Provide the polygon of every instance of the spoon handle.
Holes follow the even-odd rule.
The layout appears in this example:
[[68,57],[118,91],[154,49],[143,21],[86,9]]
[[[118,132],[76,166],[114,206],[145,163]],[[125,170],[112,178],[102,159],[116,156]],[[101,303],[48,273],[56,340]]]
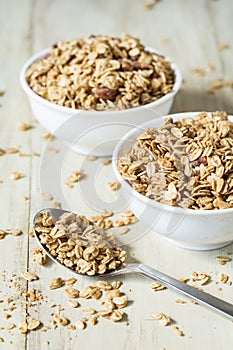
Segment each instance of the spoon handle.
[[142,264],[137,264],[137,272],[143,275],[152,279],[160,282],[167,287],[171,287],[176,290],[198,302],[201,304],[205,305],[214,310],[231,319],[233,319],[233,305],[207,293],[206,293],[188,285],[154,269]]

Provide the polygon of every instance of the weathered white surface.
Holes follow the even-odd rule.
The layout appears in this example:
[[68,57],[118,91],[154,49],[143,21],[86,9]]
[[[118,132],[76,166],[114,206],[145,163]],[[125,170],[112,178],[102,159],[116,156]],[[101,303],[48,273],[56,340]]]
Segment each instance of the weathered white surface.
[[[0,148],[21,146],[22,152],[27,153],[34,151],[41,153],[43,160],[46,143],[40,136],[43,131],[39,125],[34,124],[34,128],[23,133],[17,130],[18,123],[23,120],[29,121],[33,119],[25,96],[19,86],[18,78],[21,65],[31,55],[60,39],[67,39],[95,33],[104,33],[118,35],[122,32],[127,32],[140,37],[145,44],[159,49],[174,59],[179,65],[185,80],[183,91],[179,94],[173,107],[173,113],[188,110],[206,110],[225,109],[233,112],[231,88],[225,88],[212,95],[206,93],[210,82],[216,78],[232,79],[232,48],[219,52],[217,46],[221,44],[233,44],[233,35],[232,26],[233,4],[230,0],[207,1],[161,0],[152,10],[147,10],[142,7],[142,1],[124,0],[49,1],[9,0],[0,4],[1,42],[0,69],[0,88],[5,90],[5,95],[0,98]],[[39,331],[31,332],[27,336],[19,334],[16,328],[11,331],[1,330],[0,335],[5,341],[0,344],[1,349],[34,350],[45,349],[60,350],[67,349],[158,350],[178,350],[215,349],[222,350],[231,349],[233,341],[233,329],[230,321],[187,300],[187,304],[176,304],[175,300],[182,297],[169,290],[155,293],[149,287],[150,281],[138,276],[121,277],[124,282],[123,289],[132,301],[127,308],[129,327],[121,323],[117,324],[102,319],[97,326],[88,326],[85,331],[73,331],[63,327],[43,333]],[[55,309],[48,308],[51,303],[60,304],[65,308],[63,314],[73,322],[81,317],[81,309],[71,310],[62,290],[48,291],[49,279],[56,276],[69,277],[73,274],[51,263],[44,267],[39,267],[32,261],[31,250],[36,244],[33,238],[28,239],[27,231],[33,216],[43,205],[40,195],[41,181],[44,189],[44,173],[40,166],[41,157],[20,157],[16,154],[0,157],[0,200],[1,205],[0,228],[16,227],[24,230],[24,235],[17,237],[8,236],[0,242],[0,272],[7,271],[8,279],[13,271],[17,275],[27,268],[40,276],[39,281],[33,282],[29,287],[40,288],[47,301],[27,310],[28,314],[39,318],[45,325],[49,324],[50,315]],[[192,271],[203,271],[211,275],[213,281],[203,289],[233,303],[233,286],[213,283],[219,279],[220,272],[227,273],[232,281],[232,262],[222,267],[216,261],[214,257],[233,250],[233,246],[210,252],[198,252],[182,250],[171,245],[150,231],[139,239],[127,246],[131,256],[140,261],[176,277],[189,277]],[[107,187],[108,182],[115,179],[110,165],[102,168],[102,160],[89,163],[81,156],[70,151],[64,159],[61,170],[62,178],[60,185],[65,197],[65,206],[84,214],[93,214],[95,209],[112,208],[118,211],[122,206],[123,200],[118,201],[118,194],[110,192]],[[164,327],[150,318],[152,313],[164,312],[170,315],[184,333],[185,337],[178,337],[171,327]],[[64,179],[73,169],[82,167],[89,175],[73,189],[64,188]],[[5,327],[22,319],[25,306],[21,299],[17,299],[18,308],[11,313],[12,317],[6,321],[3,316],[5,303],[0,304],[1,315],[0,326]],[[202,77],[190,72],[190,68],[203,68],[210,63],[216,67],[215,71],[207,73]],[[1,283],[0,299],[5,299],[8,295],[16,297],[16,290],[7,288],[5,283]],[[130,233],[122,238],[131,242],[142,228],[135,225]],[[14,181],[8,178],[13,170],[24,173],[24,178]],[[81,289],[93,281],[78,276],[77,288]],[[90,193],[95,190],[101,203],[98,208]],[[82,308],[96,303],[82,301]],[[30,196],[30,201],[22,201],[23,195]],[[51,193],[56,196],[55,200],[61,200],[60,194]],[[54,140],[54,147],[61,147],[60,143]],[[51,155],[59,160],[61,155]]]

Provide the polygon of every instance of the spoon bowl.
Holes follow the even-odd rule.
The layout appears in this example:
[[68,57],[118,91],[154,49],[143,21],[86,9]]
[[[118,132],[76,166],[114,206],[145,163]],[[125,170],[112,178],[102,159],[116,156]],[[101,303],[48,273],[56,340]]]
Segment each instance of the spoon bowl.
[[110,277],[114,277],[118,275],[132,273],[137,273],[154,280],[158,281],[168,288],[172,288],[177,291],[210,308],[233,320],[233,305],[218,298],[195,288],[188,285],[172,277],[152,268],[140,263],[127,264],[126,267],[123,263],[121,267],[113,271],[100,274],[92,276],[85,275],[78,272],[62,264],[52,256],[46,247],[41,243],[38,232],[36,230],[36,221],[38,216],[44,211],[49,211],[55,223],[63,213],[71,213],[65,210],[59,209],[49,208],[45,208],[36,213],[33,222],[33,229],[34,233],[39,245],[45,252],[54,262],[60,265],[65,268],[71,272],[84,276],[93,277],[100,276],[106,278]]

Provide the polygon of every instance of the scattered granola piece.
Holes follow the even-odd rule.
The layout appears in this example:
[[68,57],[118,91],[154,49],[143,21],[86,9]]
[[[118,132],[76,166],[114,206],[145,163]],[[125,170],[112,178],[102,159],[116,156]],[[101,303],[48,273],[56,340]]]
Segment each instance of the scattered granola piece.
[[100,316],[96,315],[90,318],[90,322],[92,325],[96,325],[98,322],[98,317]]
[[230,45],[228,44],[219,44],[218,46],[218,50],[221,51],[225,50],[230,48]]
[[72,277],[70,278],[69,278],[64,281],[65,283],[65,285],[73,286],[73,284],[78,280],[76,278]]
[[8,325],[6,329],[8,330],[12,330],[12,329],[16,328],[16,326],[13,322],[12,324]]
[[173,328],[173,329],[178,335],[179,336],[184,336],[184,334],[178,327],[174,325]]
[[50,147],[49,146],[48,151],[55,154],[60,152],[60,150],[58,148]]
[[106,166],[110,164],[111,164],[111,159],[104,159],[102,163],[105,167]]
[[69,299],[68,302],[71,307],[76,308],[80,306],[79,302],[75,300],[71,299]]
[[82,178],[86,176],[84,172],[81,170],[75,169],[77,170],[75,170],[67,177],[66,184],[68,185],[72,185],[74,183],[79,182]]
[[71,298],[75,298],[79,297],[79,290],[75,289],[76,288],[68,287],[70,288],[65,288],[64,292],[67,296]]
[[153,282],[150,286],[154,292],[156,292],[162,290],[167,289],[166,287],[159,283],[160,282],[154,281],[156,282]]
[[192,281],[197,282],[195,281],[200,281],[200,284],[203,285],[207,284],[210,280],[210,276],[209,276],[206,274],[202,272],[192,272]]
[[54,278],[50,281],[49,285],[49,289],[56,289],[61,287],[65,284],[64,280],[60,277],[56,277],[58,278]]
[[5,233],[10,234],[13,236],[18,236],[22,234],[24,232],[20,231],[22,230],[16,229],[10,228],[12,229],[7,229],[6,228]]
[[28,123],[26,122],[21,122],[18,127],[18,130],[21,131],[26,131],[30,129],[31,129],[32,126]]
[[226,282],[227,284],[227,282],[229,278],[230,277],[226,274],[222,273],[220,275],[220,281],[225,284]]
[[215,258],[219,263],[220,265],[224,265],[232,260],[229,256],[218,256]]
[[76,326],[78,329],[83,330],[85,329],[86,325],[83,321],[79,320],[77,321],[76,322]]
[[53,201],[52,208],[58,209],[61,209],[61,203],[56,201],[54,203]]
[[54,138],[52,134],[48,132],[43,132],[42,134],[42,138],[47,141],[50,140],[52,140]]
[[144,8],[149,10],[153,8],[159,1],[160,0],[144,0],[143,3],[142,2]]
[[4,342],[4,339],[0,337],[0,343]]
[[40,278],[35,274],[34,273],[27,271],[25,271],[21,273],[21,276],[26,280],[31,282],[32,281],[38,280]]
[[23,201],[28,201],[29,199],[29,197],[24,195],[22,198]]
[[14,180],[18,180],[24,177],[23,174],[22,174],[19,172],[13,171],[11,175],[10,174],[10,178]]
[[98,159],[98,157],[94,156],[92,156],[88,155],[90,156],[86,156],[86,160],[90,161],[94,161]]
[[93,308],[88,307],[88,308],[83,309],[82,312],[85,313],[92,315],[96,313],[96,310]]
[[7,148],[6,151],[7,154],[14,154],[19,152],[20,151],[16,148],[12,148],[14,147],[10,148]]
[[18,325],[18,329],[20,333],[25,334],[27,333],[28,329],[27,324],[25,320],[21,320]]
[[163,313],[155,314],[153,313],[151,316],[152,318],[157,320],[164,326],[168,326],[171,322],[171,320],[169,316]]
[[29,318],[27,324],[28,331],[29,330],[34,330],[38,328],[40,326],[41,322],[39,320],[31,318]]
[[4,155],[6,152],[4,149],[0,148],[0,156]]
[[114,322],[116,322],[121,321],[124,315],[124,312],[119,310],[113,310],[111,314],[110,315],[110,319]]
[[67,318],[62,316],[58,314],[54,314],[54,317],[57,322],[59,322],[59,324],[63,326],[67,326],[70,322]]
[[29,237],[34,237],[34,231],[32,227],[29,227],[29,229],[28,233]]
[[41,195],[42,199],[46,201],[52,201],[53,200],[53,196],[49,193],[43,192]]
[[112,191],[117,191],[120,187],[120,182],[118,181],[112,181],[114,182],[110,182],[109,181],[108,186]]
[[181,304],[185,304],[187,302],[181,299],[177,299],[176,302],[176,303]]
[[35,249],[34,247],[32,251],[33,253],[33,261],[40,265],[44,265],[46,262],[47,257],[45,252],[39,247],[35,247]]
[[7,313],[5,313],[4,316],[5,319],[10,319],[8,318],[12,317],[12,315]]

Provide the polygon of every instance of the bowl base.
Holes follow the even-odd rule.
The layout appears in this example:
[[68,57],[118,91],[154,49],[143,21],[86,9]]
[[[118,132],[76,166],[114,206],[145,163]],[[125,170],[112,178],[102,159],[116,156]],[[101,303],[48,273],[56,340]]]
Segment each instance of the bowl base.
[[203,244],[197,245],[193,244],[185,243],[168,238],[164,238],[172,244],[177,246],[181,248],[192,250],[200,250],[198,251],[213,250],[218,249],[226,246],[232,243],[233,241],[223,243],[213,244]]

